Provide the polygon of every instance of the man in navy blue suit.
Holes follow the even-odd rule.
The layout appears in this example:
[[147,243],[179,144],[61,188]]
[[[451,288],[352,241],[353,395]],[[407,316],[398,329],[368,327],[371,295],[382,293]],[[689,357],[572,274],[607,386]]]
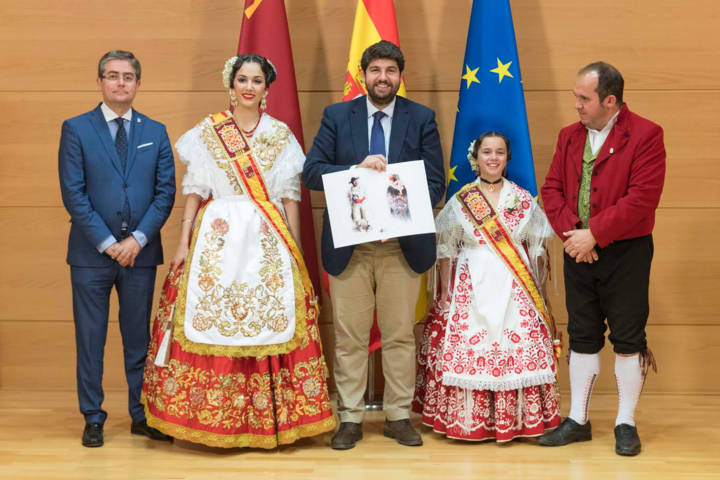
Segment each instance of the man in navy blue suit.
[[[415,340],[413,331],[416,305],[423,273],[435,263],[435,234],[428,234],[402,237],[392,240],[339,248],[334,247],[328,213],[324,211],[321,248],[323,265],[328,274],[333,305],[335,336],[334,374],[339,394],[338,409],[341,425],[331,442],[332,449],[351,449],[362,437],[362,420],[367,372],[367,352],[374,310],[376,310],[383,348],[383,369],[385,377],[384,408],[387,416],[383,434],[406,446],[422,445],[422,438],[409,423],[409,412],[415,383]],[[441,201],[445,189],[444,166],[439,134],[433,110],[396,95],[400,87],[405,60],[399,48],[390,42],[383,41],[368,47],[360,62],[368,95],[348,102],[331,105],[325,109],[318,133],[308,154],[302,176],[304,184],[312,190],[323,190],[322,175],[354,168],[370,168],[383,172],[388,164],[423,159],[433,206]]]
[[104,100],[96,109],[63,122],[59,153],[59,175],[63,202],[71,218],[67,260],[70,264],[77,352],[77,377],[79,404],[86,423],[81,442],[87,447],[103,446],[103,426],[108,414],[101,408],[104,397],[102,386],[104,348],[107,334],[110,293],[115,286],[119,300],[119,323],[122,336],[126,376],[129,388],[129,410],[132,420],[130,433],[144,435],[156,440],[171,440],[168,436],[148,426],[140,399],[145,361],[150,338],[149,331],[156,267],[163,262],[160,230],[171,213],[176,191],[173,153],[165,126],[132,109],[132,103],[140,86],[141,70],[140,63],[131,52],[116,50],[106,53],[99,62],[97,84]]

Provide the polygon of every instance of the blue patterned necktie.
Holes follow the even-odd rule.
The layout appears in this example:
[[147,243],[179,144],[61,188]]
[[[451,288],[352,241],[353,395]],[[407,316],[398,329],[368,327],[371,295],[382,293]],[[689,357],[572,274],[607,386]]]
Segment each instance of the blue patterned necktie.
[[384,130],[381,123],[381,119],[388,115],[381,111],[378,111],[373,114],[374,120],[371,130],[371,137],[369,155],[375,155],[380,154],[386,157],[385,138]]
[[[124,120],[121,116],[113,120],[118,124],[118,129],[115,140],[115,147],[123,169],[125,173],[126,168],[128,149],[128,141],[127,134],[124,127]],[[130,219],[130,211],[129,202],[126,193],[122,214],[122,226],[125,231],[129,225]]]
[[115,140],[115,144],[116,150],[120,160],[123,170],[125,172],[128,149],[128,140],[126,132],[124,126],[124,119],[121,117],[114,119],[118,126],[118,129]]

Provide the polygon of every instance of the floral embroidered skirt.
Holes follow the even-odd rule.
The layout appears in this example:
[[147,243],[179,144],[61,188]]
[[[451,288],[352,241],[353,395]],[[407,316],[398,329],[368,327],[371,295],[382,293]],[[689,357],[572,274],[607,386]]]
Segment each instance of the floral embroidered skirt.
[[287,354],[259,357],[222,357],[185,352],[177,341],[170,340],[167,366],[157,366],[155,361],[169,318],[168,314],[177,298],[177,284],[181,276],[171,273],[166,280],[153,329],[146,365],[142,396],[149,425],[176,438],[216,447],[252,447],[268,449],[332,430],[335,425],[327,388],[327,369],[321,350],[318,327],[315,319],[307,320],[308,333],[298,347]]
[[556,382],[503,391],[477,390],[443,384],[442,353],[448,314],[442,315],[437,308],[433,308],[427,318],[418,355],[417,378],[412,410],[421,414],[423,424],[450,438],[471,441],[494,439],[500,442],[510,441],[514,438],[539,436],[549,429],[556,428],[561,423]]

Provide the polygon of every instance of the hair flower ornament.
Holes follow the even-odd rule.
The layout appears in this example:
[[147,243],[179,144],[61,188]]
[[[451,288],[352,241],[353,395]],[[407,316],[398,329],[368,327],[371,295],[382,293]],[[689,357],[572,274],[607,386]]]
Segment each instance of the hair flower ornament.
[[474,147],[475,147],[476,140],[473,140],[470,144],[467,157],[473,171],[479,173],[479,167],[476,160],[473,156]]
[[223,84],[226,89],[229,90],[232,88],[232,81],[230,77],[232,72],[233,67],[238,57],[234,56],[226,61],[222,72]]

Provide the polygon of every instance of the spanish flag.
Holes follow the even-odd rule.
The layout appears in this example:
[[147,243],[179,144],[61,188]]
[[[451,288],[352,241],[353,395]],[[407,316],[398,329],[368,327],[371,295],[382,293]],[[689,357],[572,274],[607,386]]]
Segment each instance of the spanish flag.
[[[382,40],[389,41],[400,47],[399,37],[394,6],[394,0],[358,0],[344,88],[343,101],[349,101],[367,93],[362,77],[361,58],[364,51],[370,46]],[[423,275],[419,297],[416,306],[416,322],[421,321],[426,315],[428,304],[426,289],[426,276]],[[381,347],[381,339],[379,329],[375,318],[370,335],[369,352],[371,353]],[[406,98],[404,76],[397,94]]]
[[[382,40],[389,41],[400,47],[394,4],[394,0],[358,0],[345,83],[343,101],[348,101],[367,93],[362,77],[361,58],[364,51],[370,46]],[[404,77],[397,95],[406,97]]]

